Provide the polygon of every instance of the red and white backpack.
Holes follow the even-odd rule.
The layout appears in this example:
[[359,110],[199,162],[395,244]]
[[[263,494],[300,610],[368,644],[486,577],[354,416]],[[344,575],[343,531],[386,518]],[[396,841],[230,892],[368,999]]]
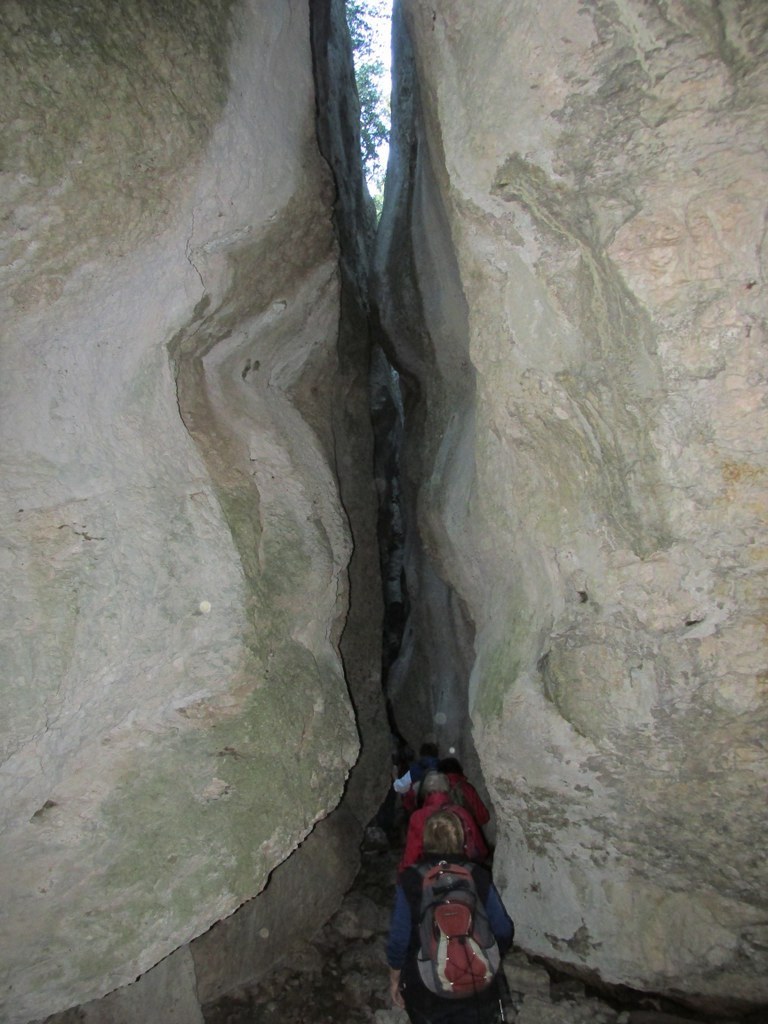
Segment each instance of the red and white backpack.
[[464,998],[486,990],[496,977],[500,961],[500,953],[482,902],[479,898],[471,871],[462,865],[442,861],[433,866],[422,865],[418,867],[422,882],[419,924],[420,946],[418,964],[421,980],[430,991],[443,997]]

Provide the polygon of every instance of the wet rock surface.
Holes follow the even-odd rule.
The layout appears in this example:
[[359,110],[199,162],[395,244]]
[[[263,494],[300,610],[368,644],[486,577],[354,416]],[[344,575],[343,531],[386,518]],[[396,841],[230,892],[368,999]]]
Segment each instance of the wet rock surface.
[[[285,957],[281,966],[259,985],[245,987],[203,1008],[205,1024],[363,1024],[408,1024],[407,1014],[390,1006],[385,948],[399,853],[378,830],[369,830],[362,854],[362,869],[339,911],[319,933]],[[505,1019],[508,1024],[763,1024],[768,1017],[756,1015],[747,1018],[702,1016],[649,995],[621,993],[622,999],[594,992],[582,980],[564,975],[531,958],[517,946],[506,955],[503,966],[507,987]]]

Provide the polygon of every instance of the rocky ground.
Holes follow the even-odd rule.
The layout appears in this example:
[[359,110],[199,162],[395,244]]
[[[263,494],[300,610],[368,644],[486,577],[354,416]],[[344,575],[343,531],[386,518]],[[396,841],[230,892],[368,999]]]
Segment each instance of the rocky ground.
[[[285,966],[258,985],[240,990],[203,1009],[206,1024],[408,1024],[406,1013],[392,1007],[388,995],[388,975],[384,952],[399,852],[392,849],[382,831],[370,828],[363,851],[363,868],[339,911],[320,933],[285,958]],[[504,970],[509,990],[504,1011],[507,1024],[768,1024],[768,1014],[755,1013],[746,1018],[712,1018],[698,1015],[660,999],[626,991],[597,993],[582,983],[530,958],[517,948],[505,957]]]

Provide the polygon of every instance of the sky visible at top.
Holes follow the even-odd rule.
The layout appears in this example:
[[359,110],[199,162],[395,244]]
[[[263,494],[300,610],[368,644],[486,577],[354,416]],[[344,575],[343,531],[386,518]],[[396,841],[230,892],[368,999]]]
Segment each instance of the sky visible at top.
[[373,29],[374,45],[374,56],[383,62],[386,74],[386,82],[382,81],[383,89],[387,95],[391,90],[391,27],[392,5],[391,0],[387,2],[382,2],[380,6],[381,14],[372,18],[371,23]]
[[[381,61],[384,69],[383,75],[377,81],[388,106],[391,95],[391,30],[392,0],[381,0],[375,6],[380,13],[373,15],[370,19],[373,35],[373,54],[374,58]],[[382,168],[386,168],[389,151],[389,143],[382,143],[378,150]],[[369,178],[368,183],[370,192],[377,190],[377,184]]]

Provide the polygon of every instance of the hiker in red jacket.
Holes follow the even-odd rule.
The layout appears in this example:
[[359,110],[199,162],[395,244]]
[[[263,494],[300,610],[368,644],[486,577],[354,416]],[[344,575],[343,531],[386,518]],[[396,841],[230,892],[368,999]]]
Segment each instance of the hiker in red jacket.
[[460,762],[454,756],[439,761],[438,770],[447,776],[454,802],[466,807],[480,826],[487,824],[490,819],[490,813],[474,787],[465,776]]
[[465,841],[465,856],[470,860],[481,863],[487,859],[489,852],[480,828],[467,808],[451,803],[449,779],[443,774],[438,772],[429,772],[422,780],[420,794],[423,799],[423,805],[411,815],[404,851],[398,867],[399,873],[419,860],[423,852],[423,832],[426,821],[439,810],[449,810],[461,820],[464,829]]

